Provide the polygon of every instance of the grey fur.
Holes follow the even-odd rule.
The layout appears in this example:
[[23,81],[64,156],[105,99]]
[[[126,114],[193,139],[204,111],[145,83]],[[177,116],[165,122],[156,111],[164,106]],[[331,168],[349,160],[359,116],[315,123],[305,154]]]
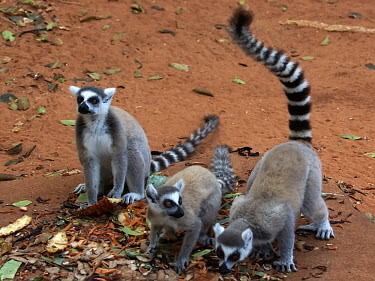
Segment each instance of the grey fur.
[[[228,272],[235,263],[227,259],[234,251],[239,252],[241,257],[237,262],[247,257],[253,251],[253,246],[260,247],[265,254],[271,253],[270,243],[277,238],[280,250],[280,260],[273,263],[277,270],[285,272],[298,271],[293,261],[294,233],[296,220],[302,211],[313,223],[301,228],[317,231],[316,237],[320,239],[328,239],[335,236],[328,220],[328,211],[324,201],[321,196],[322,182],[321,162],[311,145],[311,137],[310,126],[309,114],[310,106],[309,87],[301,69],[292,62],[291,67],[295,67],[294,71],[298,71],[299,77],[294,86],[303,85],[301,92],[295,90],[294,95],[302,94],[302,99],[308,103],[308,107],[303,108],[304,121],[300,123],[296,122],[290,123],[290,139],[296,139],[278,145],[266,153],[262,159],[258,162],[248,180],[247,192],[245,196],[241,196],[234,201],[230,211],[230,222],[227,230],[216,224],[214,229],[217,241],[216,245],[222,257],[219,264],[221,273]],[[271,61],[264,55],[271,50],[255,39],[248,27],[252,19],[251,14],[247,11],[239,9],[234,14],[231,20],[230,32],[235,41],[253,58],[265,64],[273,72],[277,71],[271,66],[277,64],[277,60]],[[289,104],[297,107],[301,106],[290,100],[289,90],[284,88]],[[277,51],[279,58],[286,57],[285,68],[289,63],[289,57]],[[280,81],[291,83],[293,73],[289,73],[285,79]],[[296,120],[294,108],[290,113],[290,120]],[[300,99],[295,95],[293,99]],[[248,236],[249,231],[253,234]]]
[[[110,197],[123,198],[125,203],[131,203],[144,197],[144,182],[151,172],[158,171],[167,167],[173,163],[184,160],[188,155],[195,151],[195,148],[208,133],[215,129],[219,122],[218,116],[213,115],[205,118],[206,123],[203,127],[198,129],[196,133],[192,134],[188,140],[158,156],[155,160],[151,159],[151,154],[146,135],[137,120],[125,111],[119,108],[109,105],[115,92],[114,88],[103,89],[95,86],[90,86],[79,88],[71,85],[70,90],[77,98],[78,114],[76,124],[76,142],[79,158],[84,170],[85,184],[81,184],[73,191],[77,193],[87,191],[88,205],[96,203],[99,195],[106,194]],[[113,181],[113,187],[109,192],[104,188]],[[124,194],[125,183],[128,188],[128,193]],[[173,157],[166,156],[171,154]]]
[[[234,176],[229,157],[229,150],[227,146],[220,146],[215,149],[213,165],[218,164],[221,166],[211,168],[219,174],[223,174],[225,178],[216,177],[214,173],[203,167],[199,166],[191,166],[177,173],[162,186],[156,189],[150,184],[146,190],[146,197],[149,203],[147,216],[151,223],[150,238],[150,244],[147,252],[152,256],[156,254],[159,237],[163,234],[175,230],[181,230],[185,232],[181,249],[176,261],[173,266],[179,275],[188,265],[190,255],[196,243],[199,241],[205,244],[212,244],[214,239],[208,237],[207,232],[215,220],[221,204],[222,190],[232,190],[235,181],[227,181],[226,178],[234,179]],[[178,205],[183,211],[183,216],[177,218],[173,216],[178,212],[177,207],[173,206],[174,212],[168,211],[164,204],[166,198],[175,200],[173,205]],[[181,204],[177,203],[177,197],[182,199]],[[229,168],[222,167],[223,163],[227,163]],[[177,186],[180,191],[176,193]]]

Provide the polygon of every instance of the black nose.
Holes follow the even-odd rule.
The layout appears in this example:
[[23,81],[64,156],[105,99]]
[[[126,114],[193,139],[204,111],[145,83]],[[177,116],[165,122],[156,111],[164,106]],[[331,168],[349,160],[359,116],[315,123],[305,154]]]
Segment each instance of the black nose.
[[82,114],[85,114],[90,113],[89,108],[86,103],[81,103],[78,108],[78,112]]
[[230,272],[230,268],[229,270],[224,262],[220,267],[219,265],[219,273],[222,274],[226,274]]
[[178,207],[177,211],[169,215],[171,215],[171,216],[176,218],[180,218],[184,216],[184,212],[182,208],[178,206]]

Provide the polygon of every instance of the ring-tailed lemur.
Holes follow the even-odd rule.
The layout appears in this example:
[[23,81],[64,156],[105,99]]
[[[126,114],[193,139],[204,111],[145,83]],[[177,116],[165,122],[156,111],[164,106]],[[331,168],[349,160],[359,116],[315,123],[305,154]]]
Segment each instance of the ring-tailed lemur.
[[162,186],[157,188],[152,185],[148,185],[146,189],[146,195],[149,205],[147,213],[147,218],[151,221],[150,240],[150,244],[147,252],[152,256],[156,255],[158,241],[161,234],[164,235],[178,229],[185,232],[181,249],[176,261],[173,266],[179,275],[188,265],[189,261],[189,257],[196,243],[199,241],[205,244],[213,244],[214,239],[207,236],[207,232],[214,222],[217,214],[220,208],[222,194],[231,192],[234,187],[235,181],[235,176],[232,167],[229,154],[229,148],[226,146],[218,146],[215,150],[212,165],[212,171],[200,166],[191,166],[177,173]]
[[310,87],[304,76],[303,70],[299,67],[297,62],[291,62],[288,56],[282,52],[267,47],[253,36],[249,28],[252,18],[252,13],[239,8],[234,13],[230,21],[229,32],[233,39],[249,56],[265,65],[281,82],[288,101],[288,110],[290,115],[289,126],[290,130],[289,141],[278,145],[266,153],[262,159],[258,162],[249,178],[246,195],[236,198],[231,208],[229,226],[225,229],[217,223],[214,228],[215,233],[217,254],[219,258],[219,272],[228,273],[235,263],[246,258],[256,245],[260,247],[260,254],[269,254],[272,250],[271,242],[277,239],[280,247],[280,260],[273,263],[276,269],[285,272],[296,271],[297,269],[293,261],[294,233],[296,220],[300,215],[301,210],[313,223],[300,228],[317,231],[316,237],[322,239],[328,239],[335,236],[329,223],[327,206],[321,196],[322,182],[322,173],[320,159],[314,151],[311,144],[310,109]]
[[[112,88],[103,89],[95,86],[87,86],[82,88],[71,86],[70,90],[77,99],[78,116],[76,122],[76,142],[79,158],[84,170],[85,183],[77,186],[74,192],[79,193],[87,191],[88,205],[96,203],[99,194],[106,194],[110,197],[123,198],[125,203],[131,203],[144,197],[144,188],[145,180],[150,174],[164,169],[173,163],[184,160],[187,156],[195,151],[195,147],[213,130],[217,127],[219,120],[216,115],[206,116],[205,125],[189,137],[187,141],[180,144],[152,159],[147,138],[142,128],[135,118],[125,111],[117,107],[110,105],[116,89]],[[103,188],[113,181],[113,188],[107,193]],[[128,188],[129,193],[123,195],[125,184]]]

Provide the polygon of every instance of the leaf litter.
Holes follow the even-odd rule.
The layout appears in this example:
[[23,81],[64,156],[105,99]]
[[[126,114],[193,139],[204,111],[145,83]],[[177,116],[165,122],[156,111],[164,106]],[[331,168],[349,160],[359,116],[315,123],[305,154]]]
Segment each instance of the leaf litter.
[[[184,278],[189,281],[192,276],[199,276],[200,280],[213,280],[219,277],[217,260],[214,247],[197,244],[193,251],[189,268],[179,277],[170,266],[181,245],[181,233],[176,233],[179,242],[168,241],[169,238],[160,240],[158,253],[153,260],[146,253],[149,230],[149,223],[146,219],[147,202],[143,201],[136,202],[123,208],[119,199],[111,202],[112,198],[104,198],[90,207],[96,211],[89,216],[83,212],[89,208],[77,210],[65,207],[69,205],[78,207],[77,202],[78,195],[71,193],[59,210],[52,211],[47,209],[40,213],[33,213],[32,217],[22,216],[23,221],[20,225],[20,219],[13,223],[10,231],[2,232],[8,241],[3,254],[4,263],[14,260],[20,263],[16,271],[20,274],[35,267],[40,270],[35,272],[34,278],[42,277],[57,280],[163,280],[167,278],[174,280]],[[241,269],[233,272],[233,276],[238,280],[243,276],[248,276],[250,268],[254,279],[259,279],[270,276],[271,280],[282,280],[275,277],[259,271],[258,266],[250,261],[245,261],[240,266],[246,265],[246,271]],[[223,198],[223,206],[219,214],[219,219],[228,218],[230,204],[239,193],[234,193]],[[168,178],[158,174],[153,174],[150,180],[156,185],[163,184]]]

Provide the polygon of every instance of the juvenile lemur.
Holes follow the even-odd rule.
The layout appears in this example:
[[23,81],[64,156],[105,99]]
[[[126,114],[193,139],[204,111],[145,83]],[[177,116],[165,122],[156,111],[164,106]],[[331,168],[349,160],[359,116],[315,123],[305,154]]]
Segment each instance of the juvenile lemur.
[[[112,88],[103,89],[98,87],[88,86],[82,88],[71,86],[70,90],[77,99],[78,116],[76,122],[76,144],[79,158],[84,170],[85,183],[78,185],[74,191],[78,193],[87,191],[88,205],[96,203],[99,194],[106,194],[110,197],[117,198],[123,198],[125,203],[131,203],[144,197],[144,188],[145,180],[150,174],[164,169],[173,163],[184,160],[187,156],[195,151],[195,147],[213,130],[217,127],[219,120],[216,115],[207,116],[203,127],[199,129],[184,142],[163,153],[152,159],[147,138],[144,131],[135,118],[125,111],[117,107],[110,105],[116,89]],[[107,184],[113,182],[113,187],[108,193],[104,189]],[[125,183],[129,192],[124,195]]]
[[205,244],[213,244],[214,239],[207,236],[207,231],[213,224],[220,207],[222,194],[231,192],[234,187],[235,182],[235,178],[229,154],[229,148],[226,146],[219,146],[215,148],[212,164],[212,171],[200,166],[191,166],[183,170],[176,174],[166,182],[164,186],[156,188],[152,185],[148,185],[146,189],[146,195],[149,205],[147,213],[147,218],[151,221],[150,242],[148,252],[151,257],[156,254],[159,237],[175,230],[181,230],[185,232],[181,249],[176,261],[173,265],[175,270],[179,275],[188,265],[189,261],[189,257],[196,243],[199,241]]
[[242,9],[237,9],[230,20],[229,32],[233,39],[244,51],[249,56],[265,65],[271,72],[279,78],[288,101],[289,121],[289,141],[278,145],[267,152],[253,170],[249,178],[247,186],[247,194],[235,199],[231,208],[229,226],[225,229],[216,223],[214,229],[215,233],[217,254],[219,258],[219,272],[228,273],[235,263],[244,259],[252,252],[254,246],[260,246],[259,253],[266,255],[272,251],[271,241],[278,240],[280,251],[280,260],[273,263],[276,269],[284,272],[297,271],[293,258],[294,236],[295,224],[301,212],[313,222],[300,228],[317,231],[316,237],[320,239],[329,239],[335,236],[328,220],[328,211],[325,203],[321,196],[322,182],[322,174],[321,163],[311,144],[312,137],[310,123],[310,87],[303,73],[297,62],[291,62],[289,57],[282,52],[265,46],[252,35],[249,26],[253,18],[251,13]]

